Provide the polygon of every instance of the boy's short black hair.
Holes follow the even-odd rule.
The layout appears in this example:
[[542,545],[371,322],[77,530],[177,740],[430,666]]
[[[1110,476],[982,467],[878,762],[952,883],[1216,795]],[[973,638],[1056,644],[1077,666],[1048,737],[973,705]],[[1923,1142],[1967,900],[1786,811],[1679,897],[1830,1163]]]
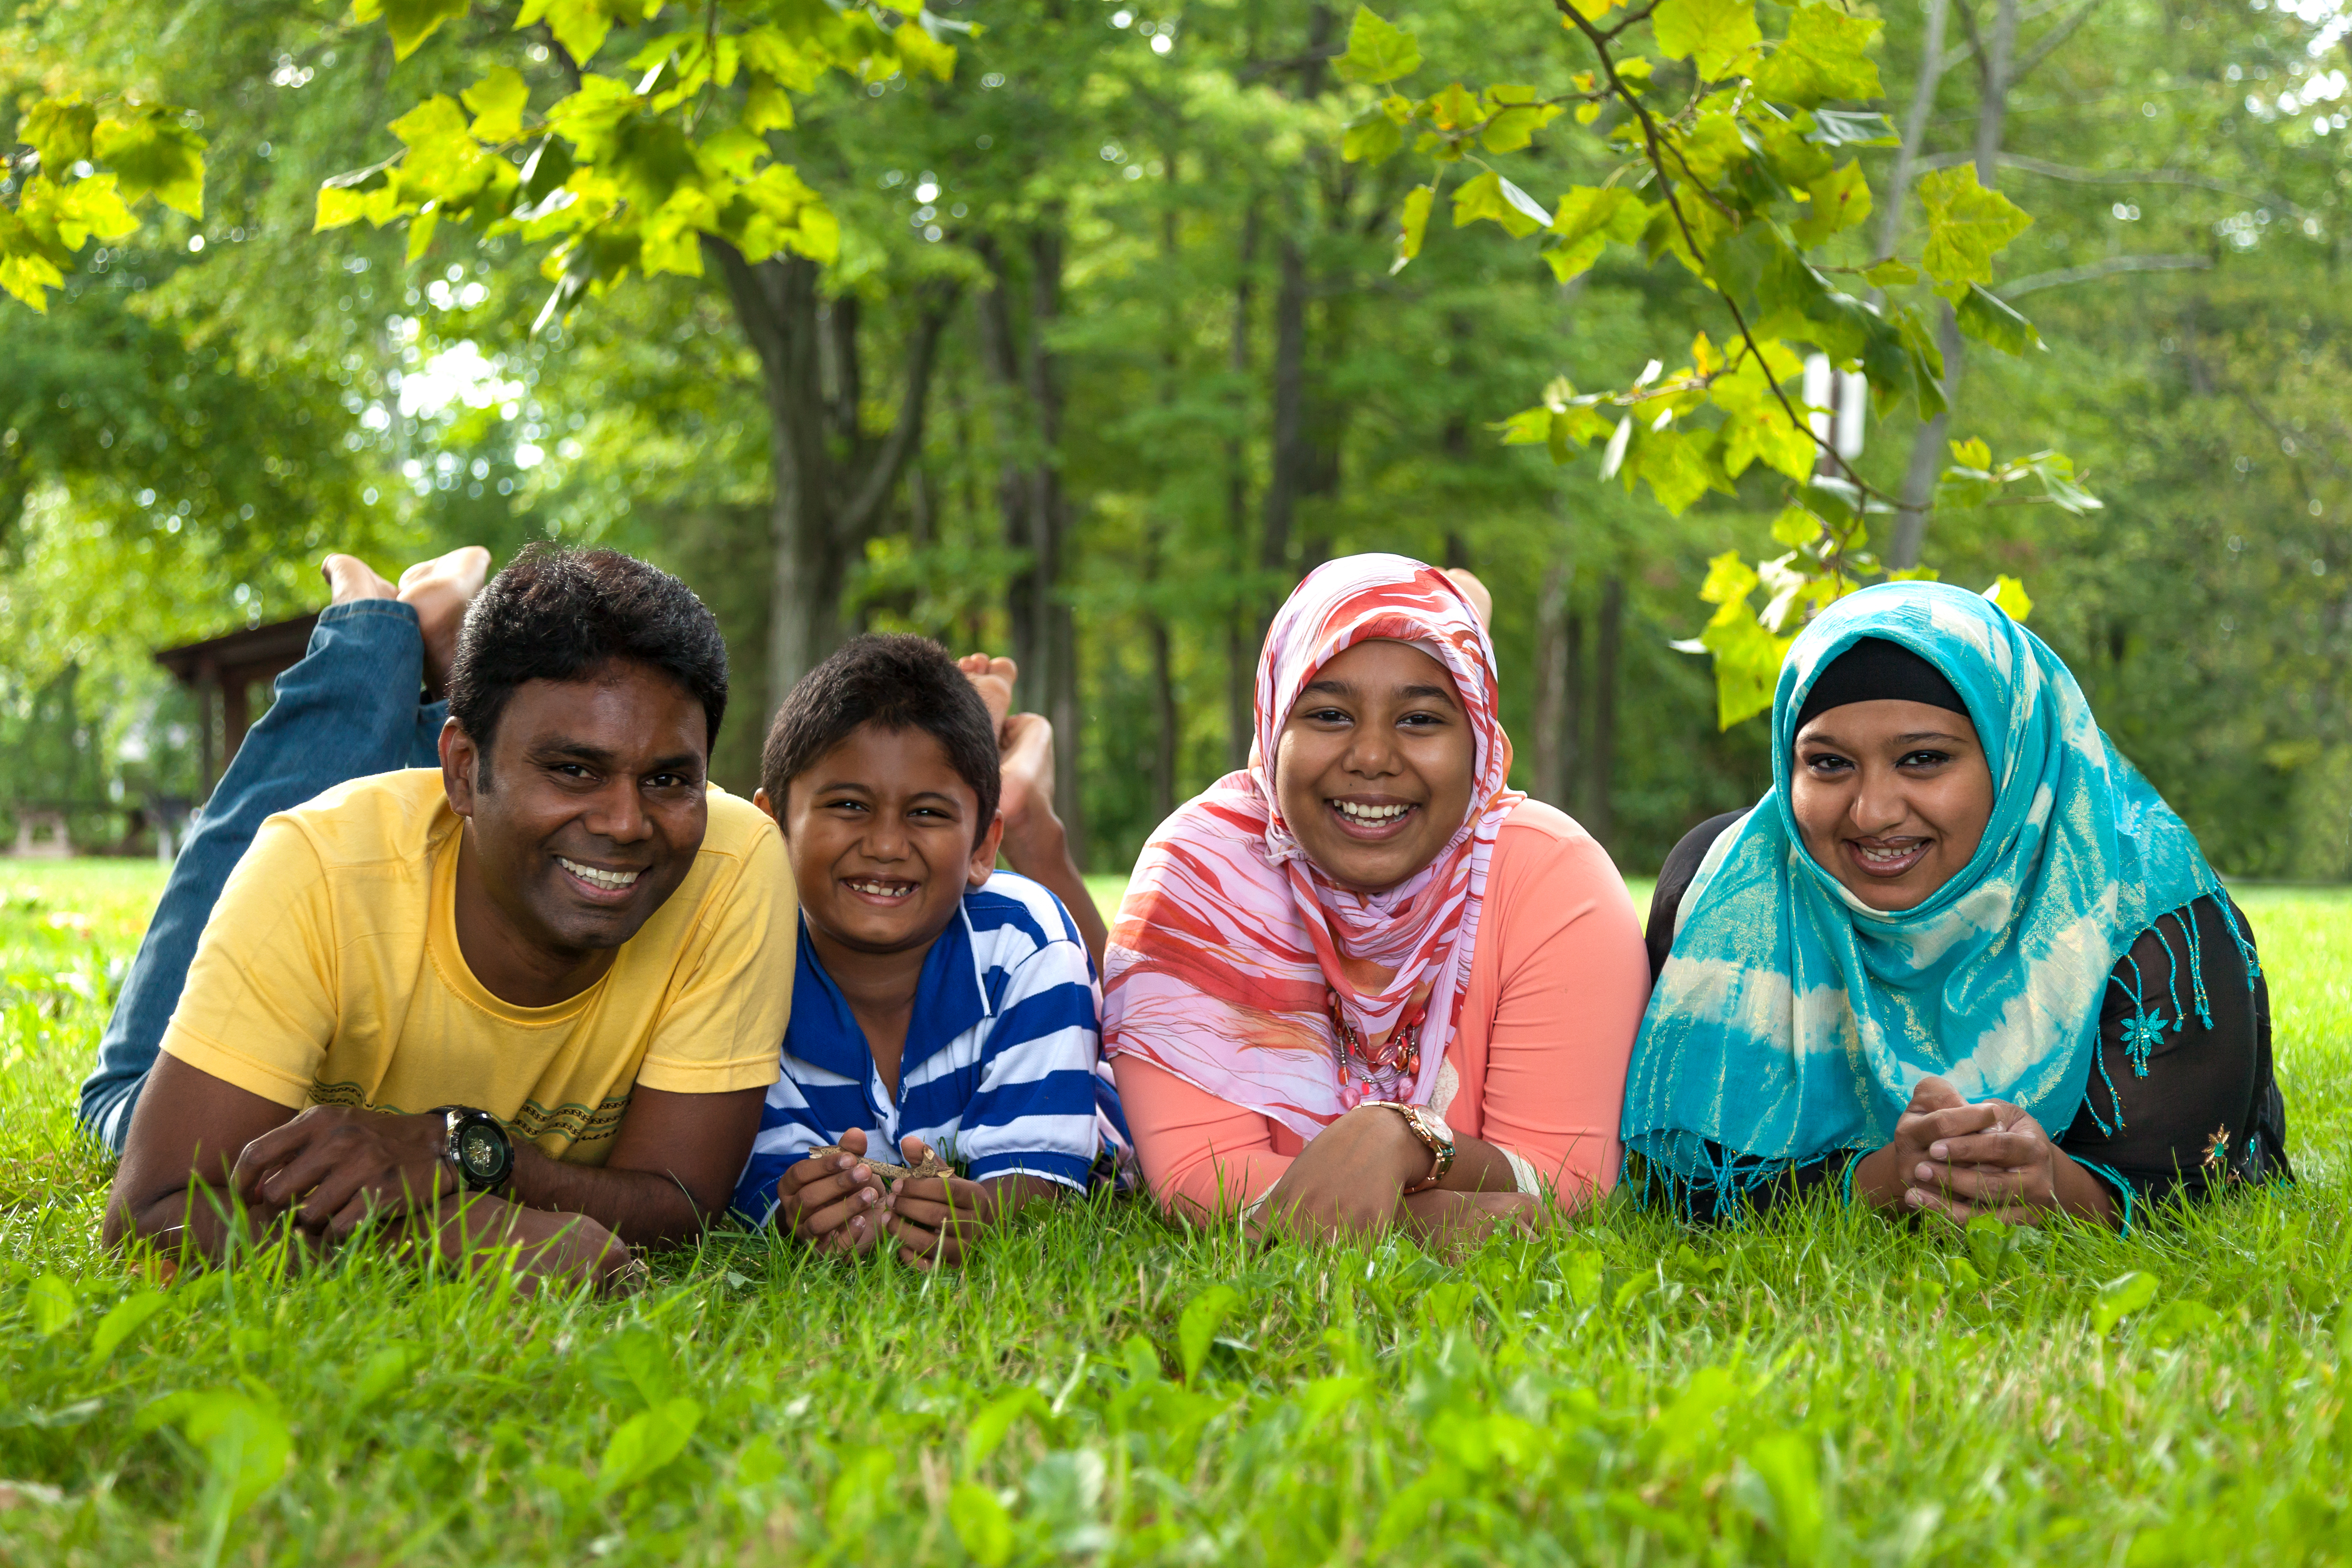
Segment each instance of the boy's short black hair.
[[940,643],[917,635],[869,633],[854,637],[803,678],[791,691],[772,724],[762,754],[761,783],[772,810],[782,819],[788,783],[863,725],[928,733],[940,743],[952,768],[978,797],[975,845],[995,816],[1002,790],[997,739],[985,703]]
[[499,717],[515,689],[530,680],[574,681],[615,658],[642,664],[670,676],[699,702],[707,720],[706,747],[715,742],[729,695],[725,642],[710,612],[684,582],[641,560],[610,549],[577,549],[534,542],[523,549],[475,599],[465,618],[447,685],[449,710],[487,758]]

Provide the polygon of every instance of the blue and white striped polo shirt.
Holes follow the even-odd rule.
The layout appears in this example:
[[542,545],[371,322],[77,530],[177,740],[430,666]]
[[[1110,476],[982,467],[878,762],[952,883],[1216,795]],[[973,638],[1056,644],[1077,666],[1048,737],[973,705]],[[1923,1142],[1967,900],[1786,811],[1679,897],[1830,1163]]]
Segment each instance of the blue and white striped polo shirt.
[[861,1027],[815,953],[804,922],[800,935],[792,1013],[782,1048],[782,1075],[767,1093],[758,1134],[733,1201],[740,1213],[764,1223],[774,1208],[780,1175],[816,1147],[835,1145],[851,1127],[865,1131],[872,1157],[898,1160],[901,1136],[919,1135],[974,1180],[1022,1172],[1084,1190],[1098,1153],[1127,1156],[1128,1138],[1098,1037],[1098,990],[1092,962],[1069,915],[1053,894],[1031,879],[1001,870],[962,897],[961,913],[931,946],[919,975],[895,1102],[882,1084]]

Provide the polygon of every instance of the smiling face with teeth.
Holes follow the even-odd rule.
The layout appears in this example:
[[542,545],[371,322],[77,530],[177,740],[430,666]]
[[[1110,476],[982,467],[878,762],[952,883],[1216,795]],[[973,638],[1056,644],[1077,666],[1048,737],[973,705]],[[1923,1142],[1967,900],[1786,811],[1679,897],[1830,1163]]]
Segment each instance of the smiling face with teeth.
[[530,680],[514,688],[498,719],[488,758],[455,720],[443,731],[443,780],[452,807],[467,823],[458,864],[455,924],[466,964],[492,994],[520,1006],[551,1006],[590,985],[683,881],[693,865],[706,830],[707,716],[699,699],[662,671],[631,661],[614,659],[574,680]]
[[1379,893],[1402,883],[1433,862],[1469,816],[1475,766],[1475,737],[1450,673],[1429,654],[1404,643],[1378,639],[1357,643],[1325,663],[1304,689],[1285,722],[1277,742],[1274,782],[1283,818],[1308,858],[1330,879],[1360,893]]
[[984,883],[993,868],[1003,826],[999,816],[979,825],[979,797],[954,768],[941,741],[926,731],[866,723],[784,783],[784,801],[773,801],[763,789],[754,800],[776,820],[784,838],[809,930],[830,973],[848,989],[874,960],[921,956],[956,915],[965,889]]
[[1846,704],[1822,712],[1798,733],[1790,774],[1790,804],[1809,853],[1864,905],[1890,913],[1916,908],[1968,865],[1991,815],[1995,793],[1988,762],[1973,725],[1965,716],[1927,703],[1885,699]]

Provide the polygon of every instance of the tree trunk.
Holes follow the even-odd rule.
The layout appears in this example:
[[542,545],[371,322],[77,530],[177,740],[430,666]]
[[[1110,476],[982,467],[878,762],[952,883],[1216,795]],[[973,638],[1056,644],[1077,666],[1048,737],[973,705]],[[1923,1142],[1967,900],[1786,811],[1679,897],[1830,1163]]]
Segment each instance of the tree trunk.
[[[1259,217],[1255,204],[1244,214],[1240,241],[1228,361],[1234,377],[1236,401],[1234,432],[1227,443],[1226,520],[1236,569],[1246,580],[1250,555],[1249,489],[1245,443],[1242,434],[1247,401],[1245,387],[1250,360],[1249,350]],[[1255,615],[1246,597],[1227,614],[1228,769],[1245,768],[1252,739],[1257,647],[1249,640]]]
[[992,238],[977,246],[992,271],[992,286],[981,298],[980,320],[983,356],[1014,412],[998,490],[1006,541],[1027,558],[1008,589],[1008,616],[1024,699],[1053,724],[1056,736],[1055,799],[1076,862],[1086,865],[1080,772],[1083,728],[1078,693],[1074,616],[1062,593],[1066,570],[1067,505],[1061,483],[1058,449],[1063,412],[1059,366],[1048,340],[1062,302],[1063,237],[1052,222],[1026,235],[1022,262],[1026,273],[1026,321],[1016,324],[1011,304],[1018,280],[1011,260]]
[[932,282],[919,288],[905,343],[900,407],[892,430],[877,439],[860,429],[861,366],[857,312],[852,300],[824,302],[819,292],[820,268],[805,257],[775,258],[752,265],[723,241],[705,237],[705,255],[717,262],[745,336],[759,358],[770,418],[773,494],[770,516],[772,556],[764,711],[772,714],[793,686],[841,641],[840,604],[847,572],[883,515],[885,504],[919,445],[939,341],[955,297],[955,286]]
[[1570,810],[1570,780],[1573,775],[1573,737],[1565,722],[1570,710],[1568,674],[1570,615],[1569,600],[1573,580],[1573,568],[1566,559],[1556,559],[1547,570],[1538,599],[1536,634],[1536,657],[1532,696],[1533,791],[1536,797],[1564,810]]
[[1148,620],[1151,652],[1155,737],[1151,773],[1155,818],[1161,821],[1173,813],[1177,801],[1177,758],[1180,717],[1173,680],[1171,639],[1165,619],[1155,613]]
[[[1944,466],[1950,405],[1957,402],[1963,368],[1963,342],[1952,307],[1942,307],[1937,340],[1944,362],[1943,391],[1948,408],[1923,424],[1914,438],[1892,537],[1884,556],[1890,569],[1907,570],[1918,565],[1937,477]],[[1979,108],[1974,150],[1978,183],[1989,190],[1996,186],[2009,93],[2014,82],[2011,68],[2019,19],[2018,0],[1997,0],[1992,27],[1980,37],[1973,28],[1970,13],[1962,10],[1963,22],[1969,22],[1979,75]],[[1890,225],[1900,204],[1900,191],[1890,204]],[[1907,180],[1910,152],[1897,164]],[[1938,27],[1942,19],[1939,6],[1930,23]]]
[[1612,788],[1619,663],[1622,639],[1623,579],[1613,573],[1603,580],[1595,632],[1591,739],[1588,761],[1588,796],[1582,823],[1606,848],[1613,840]]
[[[1271,385],[1272,461],[1264,498],[1259,564],[1270,575],[1287,575],[1290,564],[1292,534],[1298,498],[1305,486],[1308,461],[1306,429],[1306,365],[1308,285],[1304,251],[1295,236],[1285,236],[1279,253]],[[1258,629],[1261,643],[1272,616],[1272,605],[1263,608]]]

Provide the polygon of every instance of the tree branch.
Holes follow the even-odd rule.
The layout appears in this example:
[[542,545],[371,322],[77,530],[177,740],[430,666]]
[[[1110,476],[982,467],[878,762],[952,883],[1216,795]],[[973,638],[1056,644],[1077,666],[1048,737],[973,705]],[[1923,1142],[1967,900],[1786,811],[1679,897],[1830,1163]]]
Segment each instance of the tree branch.
[[870,530],[874,518],[919,444],[931,376],[941,335],[961,292],[960,283],[936,279],[919,289],[918,318],[908,344],[900,410],[892,430],[875,452],[860,482],[835,518],[836,536],[846,544],[863,539]]
[[[2249,190],[2182,170],[2107,171],[2084,169],[2004,152],[1997,159],[2001,167],[2073,183],[2094,184],[2169,184],[2196,188],[2265,204],[2297,218],[2312,215],[2305,209],[2277,193]],[[1912,167],[1921,172],[1974,162],[1973,153],[1948,152],[1921,157]]]
[[2075,11],[2057,24],[2042,37],[2021,60],[2015,63],[2008,74],[2008,86],[2012,88],[2026,78],[2057,48],[2065,43],[2100,4],[2102,0],[2084,0]]
[[2100,262],[2027,276],[1998,290],[1999,298],[2011,300],[2024,294],[2115,275],[2150,272],[2210,270],[2213,265],[2210,257],[2194,255],[2152,255],[2112,257]]

